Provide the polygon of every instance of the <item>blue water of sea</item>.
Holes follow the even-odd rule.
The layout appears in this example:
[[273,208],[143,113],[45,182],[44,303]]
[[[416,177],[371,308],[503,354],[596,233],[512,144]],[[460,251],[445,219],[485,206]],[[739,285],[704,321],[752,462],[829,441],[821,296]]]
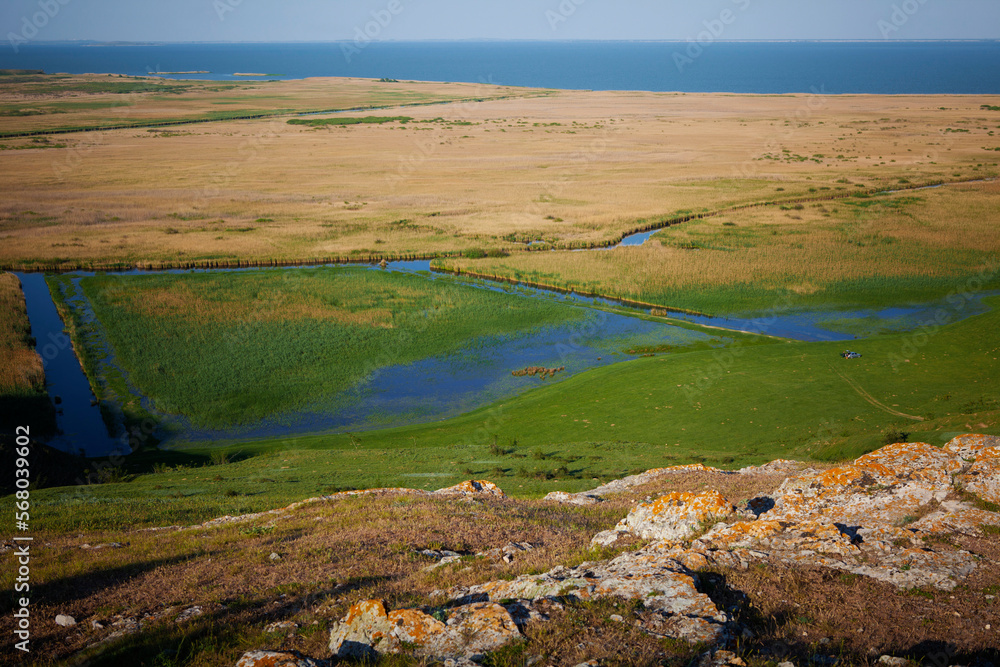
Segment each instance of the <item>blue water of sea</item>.
[[332,76],[466,82],[571,89],[751,93],[766,94],[819,92],[833,94],[1000,94],[1000,42],[720,42],[707,44],[699,51],[682,42],[497,42],[372,42],[366,45],[347,43],[268,43],[100,45],[28,43],[17,50],[0,49],[0,68],[43,69],[48,72],[143,74],[208,70],[207,74],[168,75],[174,78],[239,79],[233,73],[261,73],[275,79]]

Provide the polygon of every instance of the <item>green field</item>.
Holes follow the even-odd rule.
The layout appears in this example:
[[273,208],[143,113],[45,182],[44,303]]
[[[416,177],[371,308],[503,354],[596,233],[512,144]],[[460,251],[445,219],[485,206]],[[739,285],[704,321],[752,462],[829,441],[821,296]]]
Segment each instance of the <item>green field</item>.
[[400,116],[382,117],[378,116],[350,117],[343,117],[322,118],[314,119],[292,119],[287,122],[291,125],[302,125],[317,128],[333,126],[344,126],[362,124],[381,124],[398,122],[404,124],[413,120],[413,118],[408,116]]
[[[227,428],[291,411],[330,406],[340,392],[351,387],[377,369],[455,351],[463,347],[481,344],[485,336],[529,331],[582,318],[587,311],[544,300],[536,300],[464,286],[453,281],[429,281],[420,276],[372,271],[360,268],[338,268],[203,274],[89,277],[79,283],[128,378],[161,413],[183,415],[196,426]],[[69,277],[53,277],[50,283],[83,336],[94,333],[64,298],[76,289]],[[105,378],[119,402],[131,399],[121,376],[113,370]],[[105,375],[91,356],[87,365],[90,376]]]

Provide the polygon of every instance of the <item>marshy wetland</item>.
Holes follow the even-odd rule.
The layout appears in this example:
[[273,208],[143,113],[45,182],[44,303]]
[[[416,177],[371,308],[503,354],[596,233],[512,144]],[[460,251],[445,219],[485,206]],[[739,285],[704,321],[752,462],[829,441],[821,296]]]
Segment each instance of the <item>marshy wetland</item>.
[[[121,77],[26,74],[8,77],[2,94],[5,152],[0,174],[8,186],[0,195],[0,265],[13,270],[76,270],[46,278],[108,426],[121,432],[144,426],[140,444],[199,451],[222,447],[246,452],[289,436],[300,442],[377,441],[430,424],[482,422],[469,442],[549,442],[560,451],[581,446],[579,438],[549,433],[534,416],[523,418],[524,434],[507,433],[479,416],[599,378],[601,392],[630,388],[640,368],[663,368],[660,386],[717,388],[719,367],[728,376],[769,350],[834,348],[846,340],[904,340],[927,329],[963,331],[985,317],[998,287],[997,167],[992,150],[1000,120],[993,96],[743,95],[541,90],[501,86],[336,79],[213,82]],[[687,415],[661,433],[652,426],[670,407],[654,405],[631,420],[608,413],[608,432],[585,441],[626,443],[615,455],[631,461],[643,443],[683,440],[676,428],[705,431],[704,405],[686,393]],[[795,432],[796,450],[820,441],[825,452],[864,448],[835,417],[842,399],[828,400]],[[180,123],[78,133],[120,107],[131,124]],[[912,425],[888,408],[875,430]],[[764,455],[749,445],[727,455],[733,465]],[[705,440],[679,446],[676,456],[704,456]],[[386,261],[389,267],[281,265]],[[583,394],[557,402],[570,412],[588,403]],[[556,375],[514,373],[530,367],[566,369]],[[355,475],[329,468],[346,485],[359,483]],[[379,477],[399,480],[404,471],[381,467]],[[525,479],[514,476],[536,490],[559,482]],[[791,446],[775,433],[768,452]],[[985,406],[995,399],[987,388],[975,398]],[[836,385],[858,396],[835,370]],[[636,405],[606,398],[626,413]],[[217,272],[214,267],[270,267]]]
[[[360,595],[384,595],[398,605],[421,604],[429,590],[485,577],[482,559],[428,573],[414,550],[454,548],[470,553],[517,538],[546,544],[502,572],[505,577],[616,555],[584,545],[652,487],[586,508],[539,501],[551,491],[577,492],[651,468],[698,463],[729,470],[786,458],[821,468],[906,439],[940,445],[964,432],[1000,433],[1000,156],[1000,97],[993,95],[750,95],[548,90],[508,86],[334,78],[293,81],[200,81],[143,77],[4,73],[0,91],[0,269],[0,327],[0,392],[5,428],[26,419],[50,460],[31,494],[34,536],[62,558],[40,561],[36,573],[46,614],[66,581],[92,587],[70,601],[82,620],[134,612],[133,588],[163,605],[201,604],[213,614],[186,626],[146,629],[96,650],[96,663],[148,658],[158,664],[231,664],[234,654],[276,637],[256,627],[304,597],[328,606],[304,603],[296,647],[320,653],[329,616]],[[271,510],[315,496],[382,487],[442,488],[470,479],[491,480],[511,498],[455,504],[415,495],[339,499],[283,524],[263,519],[187,531],[143,531]],[[718,472],[696,473],[668,490],[699,490],[725,479],[731,500],[743,501],[782,482],[757,489]],[[47,651],[54,662],[87,645],[81,636]],[[816,623],[798,616],[780,627],[812,632]],[[318,539],[314,519],[335,527]],[[200,628],[190,651],[183,633]],[[618,608],[582,607],[599,616]]]

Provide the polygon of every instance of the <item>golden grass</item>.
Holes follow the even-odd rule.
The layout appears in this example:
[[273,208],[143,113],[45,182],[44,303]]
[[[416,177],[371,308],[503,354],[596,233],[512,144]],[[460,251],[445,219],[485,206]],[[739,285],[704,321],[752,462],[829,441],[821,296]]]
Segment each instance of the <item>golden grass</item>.
[[[277,322],[303,319],[326,320],[349,324],[393,328],[393,311],[385,307],[369,307],[350,295],[337,294],[342,300],[335,305],[317,295],[296,294],[296,300],[292,301],[274,285],[262,280],[253,301],[237,301],[221,299],[216,295],[204,294],[184,283],[176,283],[143,291],[123,287],[107,289],[108,305],[125,308],[132,314],[146,318],[188,318],[195,312],[200,321],[207,323],[229,323],[233,321]],[[396,305],[401,308],[406,306],[418,296],[415,290],[396,289]]]
[[[5,189],[0,196],[0,265],[215,261],[286,261],[354,257],[447,254],[484,246],[520,251],[525,241],[540,239],[567,246],[605,243],[653,219],[781,198],[847,194],[860,188],[888,187],[903,179],[916,183],[995,175],[990,153],[997,116],[980,105],[998,103],[996,97],[898,96],[779,96],[549,91],[543,96],[405,109],[414,122],[312,129],[276,119],[189,125],[169,133],[129,130],[59,136],[67,148],[5,151],[0,173]],[[288,103],[386,85],[338,78],[289,83]]]
[[871,278],[955,277],[975,273],[993,265],[1000,250],[999,182],[947,186],[873,198],[805,204],[800,208],[774,206],[741,210],[664,229],[642,246],[583,253],[546,252],[528,253],[502,258],[440,260],[436,266],[639,299],[649,299],[672,292],[718,286],[753,284],[768,288],[783,288],[797,295],[816,295],[837,281],[856,281]]
[[31,337],[25,302],[18,277],[8,273],[1,273],[0,278],[0,397],[32,395],[39,391],[44,392],[44,372],[41,359],[35,350]]

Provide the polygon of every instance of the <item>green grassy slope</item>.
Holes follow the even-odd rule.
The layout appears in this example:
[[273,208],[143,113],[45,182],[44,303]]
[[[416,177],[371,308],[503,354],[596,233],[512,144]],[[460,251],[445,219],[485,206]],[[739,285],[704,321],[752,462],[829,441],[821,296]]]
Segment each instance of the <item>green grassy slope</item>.
[[849,362],[839,358],[843,343],[788,343],[661,355],[596,369],[454,419],[431,424],[351,435],[317,436],[229,444],[224,451],[239,453],[238,462],[203,468],[220,444],[178,452],[142,454],[129,464],[135,472],[149,471],[157,460],[181,467],[154,474],[143,474],[129,483],[41,491],[36,496],[38,523],[56,529],[180,523],[280,506],[294,500],[344,488],[400,485],[435,489],[472,477],[490,479],[515,496],[537,496],[552,490],[581,490],[634,471],[696,461],[728,468],[780,458],[849,458],[881,446],[888,432],[912,432],[911,438],[940,444],[957,433],[971,431],[998,432],[1000,358],[1000,312],[994,310],[942,328],[851,343],[864,357]]

